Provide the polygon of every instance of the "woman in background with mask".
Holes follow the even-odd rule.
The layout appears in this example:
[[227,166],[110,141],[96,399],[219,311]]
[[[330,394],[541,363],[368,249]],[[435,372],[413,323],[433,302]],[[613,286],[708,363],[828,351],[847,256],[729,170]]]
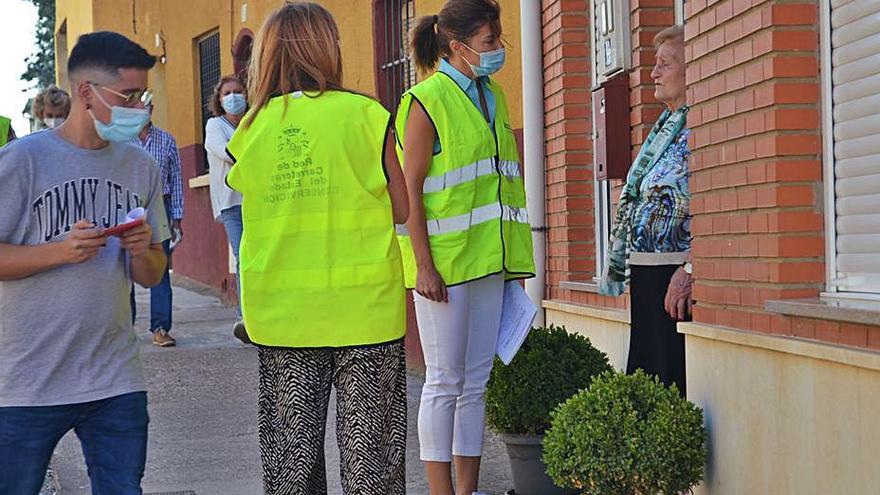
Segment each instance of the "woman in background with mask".
[[[408,224],[398,227],[407,287],[415,289],[415,307],[426,364],[426,381],[422,393],[418,424],[420,449],[432,495],[470,495],[477,490],[484,429],[485,391],[493,362],[500,323],[505,281],[534,277],[533,250],[517,147],[503,90],[489,77],[500,69],[506,57],[501,38],[500,7],[495,0],[449,0],[438,15],[420,18],[412,34],[412,55],[421,73],[429,73],[439,64],[439,70],[403,95],[396,122],[398,151],[402,155],[411,209]],[[455,462],[456,486],[452,483],[451,464]]]
[[52,129],[62,124],[70,112],[71,102],[69,94],[55,85],[50,85],[35,97],[33,103],[33,116],[46,128]]
[[[220,80],[210,101],[210,109],[214,116],[206,124],[205,146],[209,167],[211,203],[215,221],[221,222],[224,226],[230,246],[236,259],[236,276],[238,280],[238,268],[239,248],[243,232],[241,211],[242,197],[240,193],[228,187],[226,177],[233,164],[226,152],[226,147],[247,109],[246,91],[243,81],[235,75],[227,75]],[[244,343],[250,343],[241,316],[240,281],[238,285],[239,303],[239,321],[234,324],[233,334]]]

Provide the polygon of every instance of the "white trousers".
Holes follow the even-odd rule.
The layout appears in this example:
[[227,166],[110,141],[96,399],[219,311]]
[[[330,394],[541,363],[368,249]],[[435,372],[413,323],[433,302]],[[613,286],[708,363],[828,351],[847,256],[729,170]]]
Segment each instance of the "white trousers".
[[422,393],[418,421],[420,456],[423,461],[451,462],[453,455],[473,457],[481,456],[485,419],[485,391],[493,363],[500,324],[504,286],[504,274],[499,274],[448,288],[449,303],[437,303],[415,294],[415,308],[426,365],[426,379]]

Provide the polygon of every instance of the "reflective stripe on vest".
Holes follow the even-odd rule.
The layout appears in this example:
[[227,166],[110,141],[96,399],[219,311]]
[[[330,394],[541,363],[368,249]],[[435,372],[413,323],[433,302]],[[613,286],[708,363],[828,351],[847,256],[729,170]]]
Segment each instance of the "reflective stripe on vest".
[[242,216],[244,229],[240,253],[240,269],[243,315],[250,339],[261,345],[298,348],[337,347],[379,344],[403,338],[406,328],[406,297],[400,251],[394,229],[391,202],[383,167],[384,147],[390,113],[368,97],[331,90],[320,96],[296,94],[271,99],[249,127],[240,126],[226,148],[237,161],[227,176],[228,185],[243,193]]
[[[426,177],[423,189],[423,193],[428,194],[442,191],[463,183],[475,180],[476,178],[486,176],[495,173],[494,158],[487,158],[461,168],[452,170],[440,176]],[[506,160],[501,160],[499,167],[500,173],[509,179],[516,178],[521,176],[518,162]]]
[[[529,225],[527,209],[510,207],[497,204],[492,204],[477,208],[467,214],[435,220],[427,220],[428,235],[432,236],[456,232],[466,231],[472,227],[488,221],[502,219],[507,221]],[[397,234],[409,236],[409,231],[405,225],[397,225]]]
[[[533,276],[534,262],[520,161],[503,91],[490,80],[486,86],[497,96],[494,130],[463,90],[449,76],[438,72],[412,88],[403,96],[395,125],[398,137],[398,153],[401,159],[406,123],[413,100],[418,100],[434,124],[441,146],[440,152],[432,157],[423,188],[427,230],[434,264],[448,286],[478,279],[491,273],[508,272],[508,279]],[[401,244],[407,288],[415,286],[417,267],[407,226],[399,225],[397,229]]]

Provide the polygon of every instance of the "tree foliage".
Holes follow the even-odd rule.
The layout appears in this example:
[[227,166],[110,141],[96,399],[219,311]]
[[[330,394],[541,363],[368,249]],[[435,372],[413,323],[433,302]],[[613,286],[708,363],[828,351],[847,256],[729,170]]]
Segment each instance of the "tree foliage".
[[55,0],[27,0],[35,5],[38,10],[38,19],[35,32],[35,52],[25,59],[27,66],[26,70],[21,76],[22,81],[31,82],[38,88],[44,88],[55,83],[55,46],[54,39],[55,17]]

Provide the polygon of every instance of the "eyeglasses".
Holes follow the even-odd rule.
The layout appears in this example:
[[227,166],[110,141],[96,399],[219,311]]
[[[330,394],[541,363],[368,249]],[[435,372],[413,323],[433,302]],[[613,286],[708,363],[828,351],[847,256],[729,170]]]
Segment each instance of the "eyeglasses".
[[129,107],[134,106],[140,103],[145,107],[149,106],[153,98],[153,93],[149,88],[141,90],[136,90],[124,93],[119,92],[110,88],[94,82],[89,82],[89,84],[102,89],[123,99],[124,101],[124,105]]

